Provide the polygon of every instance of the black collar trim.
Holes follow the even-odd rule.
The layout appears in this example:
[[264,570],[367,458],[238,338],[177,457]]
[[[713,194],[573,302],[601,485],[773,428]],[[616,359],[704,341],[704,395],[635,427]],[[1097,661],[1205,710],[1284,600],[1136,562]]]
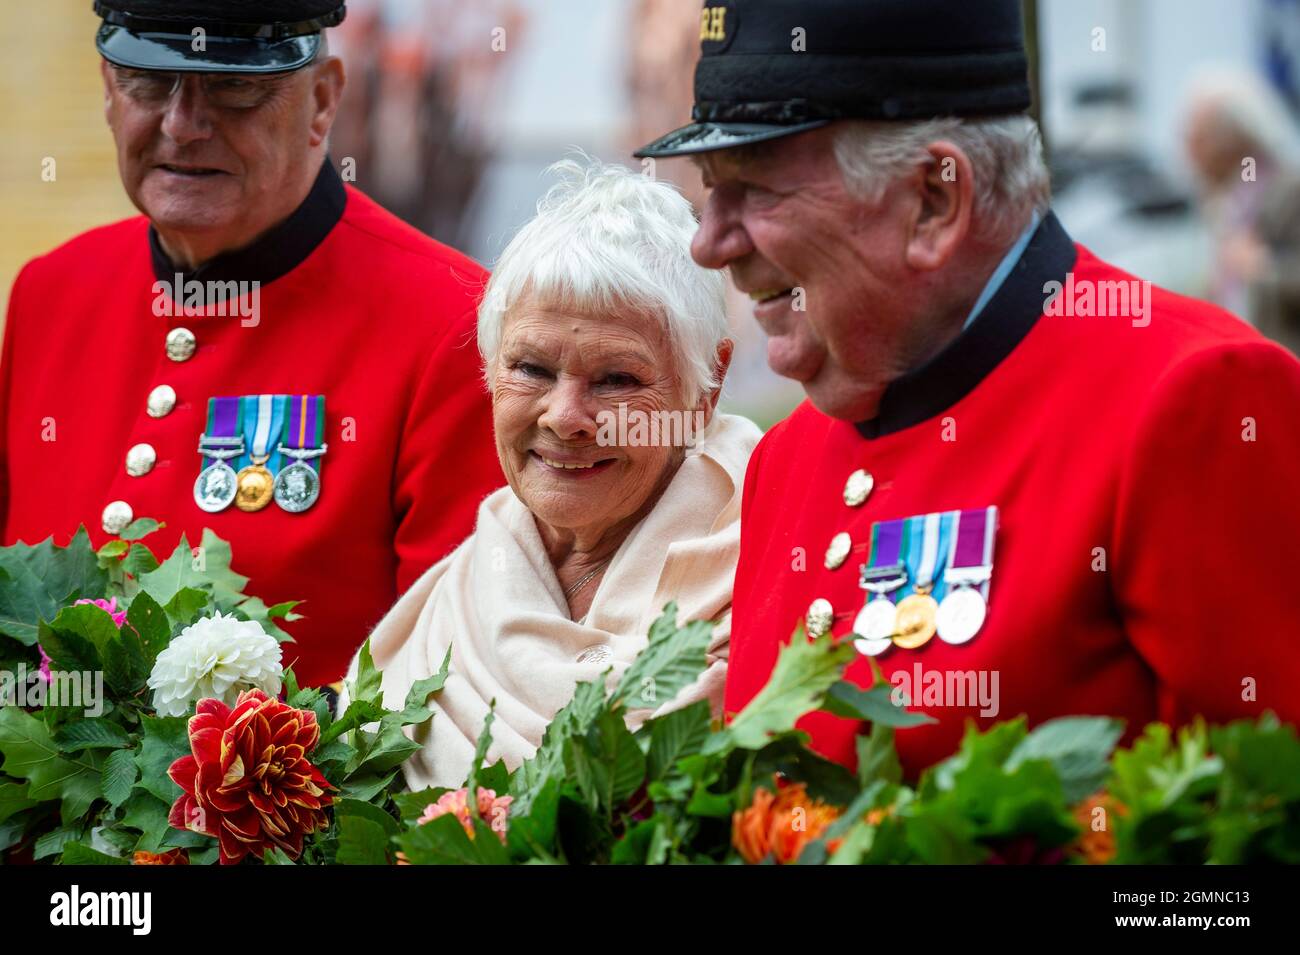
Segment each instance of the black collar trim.
[[945,411],[972,391],[1017,347],[1041,317],[1046,301],[1044,286],[1048,281],[1064,282],[1077,257],[1077,248],[1054,214],[1049,212],[1040,224],[1021,257],[993,297],[966,330],[925,365],[893,381],[884,392],[876,418],[855,424],[865,438],[874,439],[917,425]]
[[172,284],[177,273],[181,273],[183,282],[258,282],[263,286],[287,274],[303,262],[322,242],[342,217],[347,201],[347,196],[342,180],[327,157],[307,197],[289,217],[244,248],[218,256],[190,272],[175,266],[163,250],[156,231],[151,224],[148,232],[153,270],[156,280]]

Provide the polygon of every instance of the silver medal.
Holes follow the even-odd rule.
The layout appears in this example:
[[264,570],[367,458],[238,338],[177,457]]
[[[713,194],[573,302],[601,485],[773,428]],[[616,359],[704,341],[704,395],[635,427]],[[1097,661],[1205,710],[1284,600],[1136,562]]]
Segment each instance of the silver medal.
[[197,505],[206,512],[213,513],[223,510],[234,501],[237,490],[237,474],[224,460],[218,460],[201,471],[194,485],[194,498]]
[[299,513],[311,507],[319,499],[321,487],[319,475],[311,466],[299,461],[295,461],[280,470],[275,479],[273,492],[275,502],[284,510],[291,513]]
[[948,644],[957,645],[964,644],[973,638],[981,628],[987,615],[987,605],[979,590],[968,586],[963,586],[949,592],[939,606],[936,619],[937,631],[939,638]]
[[870,656],[880,655],[892,645],[892,637],[894,633],[897,608],[890,600],[881,594],[866,603],[855,619],[853,629],[855,635],[854,646],[860,653]]

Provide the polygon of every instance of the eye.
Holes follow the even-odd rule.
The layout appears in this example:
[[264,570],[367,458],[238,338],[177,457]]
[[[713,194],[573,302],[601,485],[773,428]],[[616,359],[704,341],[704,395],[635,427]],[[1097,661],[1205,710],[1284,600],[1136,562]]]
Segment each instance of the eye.
[[615,387],[637,387],[641,385],[641,381],[631,374],[618,372],[607,375],[601,380],[600,384]]
[[540,366],[527,362],[516,362],[511,367],[528,377],[539,378],[551,378],[551,373]]

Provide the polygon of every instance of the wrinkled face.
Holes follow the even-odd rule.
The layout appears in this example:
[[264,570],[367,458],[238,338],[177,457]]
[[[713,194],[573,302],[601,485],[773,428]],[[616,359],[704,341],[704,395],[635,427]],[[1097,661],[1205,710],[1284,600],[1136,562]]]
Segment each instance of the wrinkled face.
[[705,154],[699,163],[709,193],[691,251],[701,266],[729,269],[735,285],[755,301],[754,316],[768,337],[768,363],[775,372],[801,382],[810,399],[824,414],[857,421],[872,412],[886,384],[909,368],[920,345],[910,319],[916,305],[908,303],[906,261],[908,192],[887,190],[880,203],[870,204],[849,193],[833,155],[833,126],[766,143],[754,154],[724,150]]
[[552,527],[600,533],[652,505],[680,465],[684,453],[680,447],[611,445],[611,427],[601,434],[602,411],[617,417],[623,403],[631,423],[636,415],[683,409],[683,395],[666,333],[657,317],[635,313],[594,315],[525,302],[513,308],[503,321],[502,339],[494,369],[493,393],[494,427],[499,457],[508,483],[536,518]]
[[256,235],[287,217],[300,198],[297,188],[314,142],[313,122],[317,109],[312,87],[316,67],[309,66],[294,73],[243,77],[231,74],[185,74],[174,90],[174,75],[122,68],[103,62],[106,114],[116,142],[121,179],[131,200],[160,230],[179,234]]

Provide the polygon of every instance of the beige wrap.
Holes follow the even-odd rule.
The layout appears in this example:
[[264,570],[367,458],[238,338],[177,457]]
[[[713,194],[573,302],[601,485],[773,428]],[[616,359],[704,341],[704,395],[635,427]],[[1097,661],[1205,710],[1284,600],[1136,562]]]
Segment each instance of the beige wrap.
[[[403,766],[409,787],[460,786],[466,777],[490,701],[497,701],[488,764],[502,758],[512,770],[534,753],[551,718],[571,699],[576,683],[594,679],[611,666],[610,687],[647,643],[648,628],[670,600],[679,603],[679,621],[716,620],[706,673],[660,710],[707,697],[720,714],[729,637],[733,578],[738,556],[740,501],[746,463],[761,434],[752,421],[721,414],[712,433],[690,451],[654,509],[632,530],[609,564],[584,621],[569,620],[567,604],[530,512],[507,486],[493,493],[480,504],[475,532],[453,552],[426,572],[386,615],[371,635],[371,654],[381,671],[385,707],[399,710],[412,683],[438,671],[449,644],[453,647],[450,672],[444,689],[432,698],[433,719],[406,732],[424,747]],[[577,662],[584,650],[602,645],[610,650],[604,662]],[[355,658],[348,679],[355,679]]]

